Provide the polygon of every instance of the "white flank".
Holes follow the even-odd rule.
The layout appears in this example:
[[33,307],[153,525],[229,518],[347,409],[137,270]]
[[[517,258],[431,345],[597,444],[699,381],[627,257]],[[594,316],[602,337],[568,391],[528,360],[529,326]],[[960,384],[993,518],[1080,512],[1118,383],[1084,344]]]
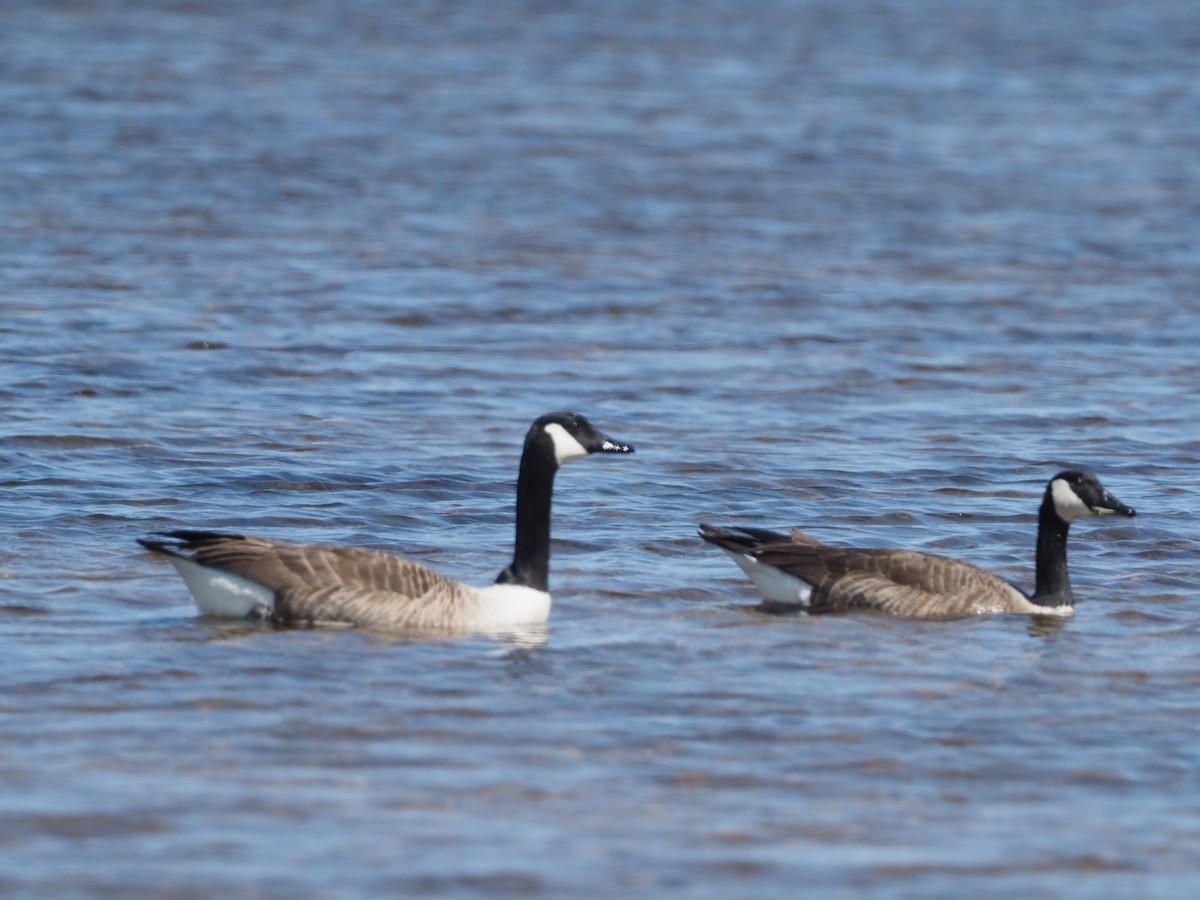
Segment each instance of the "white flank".
[[1051,492],[1056,511],[1063,521],[1070,523],[1083,516],[1095,514],[1064,479],[1055,479],[1051,484]]
[[550,423],[544,427],[544,431],[551,437],[554,447],[556,458],[559,465],[588,455],[589,451],[561,425],[557,423]]
[[551,607],[551,597],[549,593],[514,584],[493,584],[476,590],[479,600],[476,617],[466,626],[482,630],[504,629],[510,627],[542,624],[547,621]]
[[1042,606],[1023,597],[1024,603],[1016,605],[1006,610],[1002,609],[997,612],[1012,612],[1023,614],[1063,617],[1069,617],[1074,615],[1075,609],[1073,605]]
[[1037,614],[1051,616],[1068,617],[1074,615],[1075,609],[1073,605],[1061,605],[1052,607],[1038,607]]
[[1035,603],[1013,586],[1007,585],[1010,591],[1011,598],[1008,602],[999,596],[990,598],[974,604],[971,610],[972,615],[993,615],[1007,613],[1061,617],[1068,617],[1074,615],[1075,609],[1071,604],[1051,606],[1046,606]]
[[721,549],[739,566],[756,586],[764,599],[775,603],[805,606],[809,603],[812,588],[808,583],[777,568],[763,563],[745,554],[722,547]]
[[203,614],[207,615],[232,618],[244,618],[257,608],[273,609],[274,599],[273,592],[261,585],[236,575],[200,565],[193,561],[176,556],[167,556],[189,588],[195,602]]

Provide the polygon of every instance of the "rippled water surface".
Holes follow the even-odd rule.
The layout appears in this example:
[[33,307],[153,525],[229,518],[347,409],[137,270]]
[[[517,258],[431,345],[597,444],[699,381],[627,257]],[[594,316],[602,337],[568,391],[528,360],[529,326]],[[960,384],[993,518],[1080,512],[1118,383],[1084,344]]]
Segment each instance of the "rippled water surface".
[[[1200,608],[1196,572],[1200,402],[1200,17],[1188,2],[825,2],[548,4],[112,2],[0,4],[0,518],[0,894],[70,896],[795,896],[798,884],[826,896],[1190,896],[1200,885]],[[557,407],[577,409],[639,452],[572,464],[557,478],[552,620],[541,643],[278,628],[199,619],[174,571],[133,543],[145,531],[189,525],[391,548],[480,584],[508,563],[516,456],[530,419]],[[1070,551],[1079,611],[1061,625],[1010,617],[945,622],[765,615],[736,567],[693,536],[697,521],[801,526],[831,542],[905,546],[965,557],[1031,586],[1036,503],[1047,478],[1067,463],[1092,467],[1139,518],[1078,523]]]

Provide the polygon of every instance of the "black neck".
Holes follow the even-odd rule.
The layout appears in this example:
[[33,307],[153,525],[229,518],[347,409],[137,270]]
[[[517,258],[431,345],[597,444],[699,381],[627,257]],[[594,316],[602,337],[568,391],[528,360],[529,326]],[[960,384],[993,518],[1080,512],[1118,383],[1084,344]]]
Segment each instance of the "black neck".
[[497,583],[516,584],[548,592],[551,502],[554,477],[558,466],[552,450],[539,440],[526,444],[522,455],[517,486],[515,538],[513,563],[498,576]]
[[1045,606],[1074,605],[1068,573],[1066,548],[1069,526],[1055,511],[1052,497],[1048,490],[1040,508],[1036,560],[1036,587],[1031,601]]

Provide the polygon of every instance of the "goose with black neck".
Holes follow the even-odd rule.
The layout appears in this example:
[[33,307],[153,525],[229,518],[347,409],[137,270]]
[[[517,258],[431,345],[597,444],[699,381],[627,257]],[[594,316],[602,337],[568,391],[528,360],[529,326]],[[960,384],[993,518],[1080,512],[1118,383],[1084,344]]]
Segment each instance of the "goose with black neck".
[[266,618],[279,623],[343,624],[383,629],[444,632],[499,631],[544,623],[550,613],[549,574],[551,501],[555,474],[564,463],[593,454],[630,454],[634,449],[601,433],[582,414],[556,411],[535,419],[525,439],[518,476],[513,560],[492,585],[473,588],[405,558],[371,549],[320,544],[299,544],[226,532],[177,530],[138,539],[144,548],[168,557],[182,577],[202,613],[213,616]]
[[1046,486],[1039,512],[1034,593],[1027,595],[1009,582],[965,561],[901,549],[844,548],[826,545],[795,528],[786,534],[755,528],[720,528],[701,523],[699,536],[723,550],[752,580],[768,603],[802,607],[814,613],[870,609],[905,617],[938,618],[1004,613],[1068,616],[1075,610],[1068,572],[1066,546],[1070,524],[1083,517],[1109,515],[1135,516],[1135,511],[1114,498],[1089,471],[1069,470],[1058,473]]

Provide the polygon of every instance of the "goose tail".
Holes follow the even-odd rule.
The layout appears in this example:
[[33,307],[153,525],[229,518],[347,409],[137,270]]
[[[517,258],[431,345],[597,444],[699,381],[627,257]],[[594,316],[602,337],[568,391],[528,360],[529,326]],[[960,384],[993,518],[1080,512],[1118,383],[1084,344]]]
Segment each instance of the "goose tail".
[[227,618],[268,617],[274,606],[274,593],[269,588],[230,572],[201,563],[195,556],[197,550],[214,543],[229,540],[246,540],[240,535],[198,530],[175,530],[137,538],[137,542],[147,550],[167,557],[184,581],[201,612],[207,615]]
[[699,536],[704,540],[718,547],[730,557],[756,586],[766,601],[789,606],[805,606],[809,603],[812,587],[805,582],[774,567],[760,562],[754,552],[761,546],[777,543],[817,543],[796,529],[789,535],[763,529],[738,527],[727,529],[701,523],[699,527]]
[[244,535],[203,530],[180,529],[164,532],[156,532],[144,537],[137,538],[137,542],[147,550],[170,556],[190,558],[189,552],[218,541],[237,540],[245,540]]

